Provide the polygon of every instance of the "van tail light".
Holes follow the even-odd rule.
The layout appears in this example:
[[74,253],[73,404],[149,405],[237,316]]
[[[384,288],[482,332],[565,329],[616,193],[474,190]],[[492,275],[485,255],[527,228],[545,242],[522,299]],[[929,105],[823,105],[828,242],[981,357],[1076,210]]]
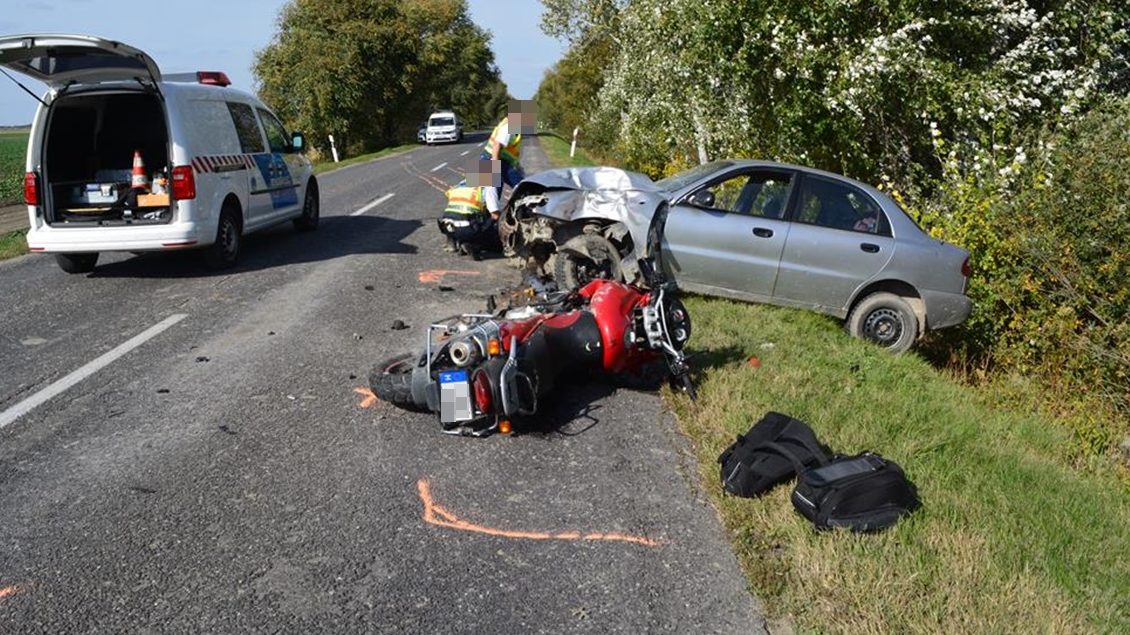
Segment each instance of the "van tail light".
[[972,272],[970,263],[970,259],[967,255],[967,257],[963,262],[961,268],[961,272],[964,277],[967,278],[971,277]]
[[35,172],[26,172],[24,182],[24,200],[27,205],[35,206],[39,205],[39,175]]
[[194,173],[192,166],[177,166],[172,170],[171,177],[171,191],[173,199],[182,200],[190,200],[195,198],[196,194]]

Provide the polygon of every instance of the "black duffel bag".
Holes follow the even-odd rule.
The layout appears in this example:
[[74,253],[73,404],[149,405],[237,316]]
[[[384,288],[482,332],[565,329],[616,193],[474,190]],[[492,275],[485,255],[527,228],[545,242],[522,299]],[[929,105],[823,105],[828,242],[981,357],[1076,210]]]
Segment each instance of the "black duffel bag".
[[899,465],[873,453],[864,453],[856,456],[838,457],[826,465],[807,470],[801,473],[791,497],[794,507],[820,529],[843,527],[856,532],[877,531],[892,526],[902,517],[911,513],[920,506],[916,488],[907,478]]
[[738,496],[751,497],[759,496],[779,484],[794,478],[800,471],[827,463],[830,458],[830,452],[820,444],[811,428],[804,422],[776,412],[769,412],[744,435],[739,435],[736,441],[720,455],[722,485],[725,491]]

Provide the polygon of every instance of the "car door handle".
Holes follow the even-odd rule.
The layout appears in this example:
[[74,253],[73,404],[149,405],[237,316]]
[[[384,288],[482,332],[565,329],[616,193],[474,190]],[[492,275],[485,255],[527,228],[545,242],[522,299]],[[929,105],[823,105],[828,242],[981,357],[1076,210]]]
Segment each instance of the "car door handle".
[[772,229],[760,227],[753,228],[753,234],[759,237],[766,238],[771,238],[774,234]]
[[862,251],[870,253],[878,253],[880,250],[880,246],[872,243],[861,243],[860,247]]

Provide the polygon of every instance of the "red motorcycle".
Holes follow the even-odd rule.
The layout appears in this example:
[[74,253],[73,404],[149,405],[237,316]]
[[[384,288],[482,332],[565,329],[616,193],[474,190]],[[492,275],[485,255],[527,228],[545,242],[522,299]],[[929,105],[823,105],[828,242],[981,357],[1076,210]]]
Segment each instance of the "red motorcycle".
[[377,366],[370,376],[371,389],[378,398],[402,408],[438,413],[444,433],[483,436],[497,431],[510,432],[513,419],[533,414],[562,374],[601,370],[612,374],[637,373],[664,358],[671,380],[694,398],[687,361],[682,351],[691,333],[690,315],[677,296],[675,285],[669,282],[644,258],[639,265],[650,288],[644,289],[613,280],[595,279],[576,291],[541,295],[538,302],[492,315],[464,315],[428,327],[423,352],[400,355]]

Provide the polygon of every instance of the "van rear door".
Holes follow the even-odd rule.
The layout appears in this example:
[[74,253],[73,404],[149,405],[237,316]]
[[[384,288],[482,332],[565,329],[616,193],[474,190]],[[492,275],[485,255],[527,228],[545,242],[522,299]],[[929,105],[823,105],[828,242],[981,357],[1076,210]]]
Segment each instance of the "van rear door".
[[0,36],[0,65],[43,82],[56,91],[72,84],[90,84],[137,79],[152,82],[155,88],[161,77],[160,70],[152,58],[140,50],[118,42],[92,36],[61,34],[36,34],[26,35]]

